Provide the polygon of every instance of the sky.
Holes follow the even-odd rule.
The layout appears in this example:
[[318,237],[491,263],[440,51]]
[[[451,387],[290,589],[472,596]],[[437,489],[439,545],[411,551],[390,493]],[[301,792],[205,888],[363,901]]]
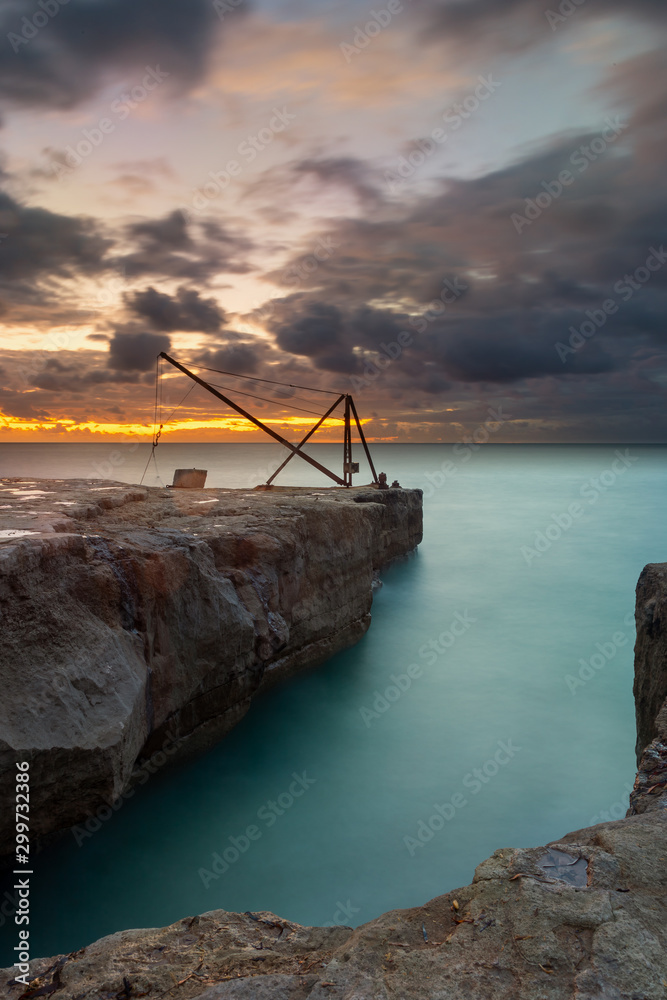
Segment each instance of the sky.
[[[4,0],[0,13],[0,441],[150,440],[155,419],[156,357],[162,350],[207,378],[279,433],[297,441],[331,403],[321,390],[352,394],[369,438],[376,441],[457,442],[489,429],[497,442],[667,442],[667,3],[658,0],[343,0]],[[261,432],[163,360],[159,366],[164,441],[261,440]],[[341,421],[330,419],[314,440],[341,440]]]

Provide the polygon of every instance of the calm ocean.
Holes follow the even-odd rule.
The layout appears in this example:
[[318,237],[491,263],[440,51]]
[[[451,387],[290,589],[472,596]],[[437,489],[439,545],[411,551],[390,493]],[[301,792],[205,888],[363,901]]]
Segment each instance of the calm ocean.
[[[373,448],[378,468],[405,486],[425,488],[425,538],[416,556],[383,573],[384,586],[375,595],[372,627],[360,644],[264,696],[226,740],[199,759],[159,771],[80,847],[70,834],[38,857],[32,882],[31,945],[34,956],[69,952],[118,929],[162,925],[209,909],[270,910],[300,923],[363,923],[389,909],[414,905],[471,880],[475,866],[499,847],[538,845],[601,819],[623,815],[635,769],[633,696],[634,587],[644,564],[667,560],[667,448],[658,446],[517,446],[488,444],[472,454],[444,445],[380,445]],[[62,478],[101,475],[138,483],[150,448],[106,445],[0,445],[1,474]],[[262,481],[284,455],[279,445],[162,445],[156,453],[162,481],[169,484],[175,466],[207,468],[210,486],[248,487]],[[281,482],[326,485],[311,468],[294,460]],[[4,941],[0,964],[13,962],[14,924],[0,916]],[[323,462],[339,461],[342,446],[321,445],[310,449]],[[214,872],[214,853],[228,860],[227,871]],[[252,841],[245,836],[249,826],[260,832]],[[158,483],[152,467],[146,483]]]

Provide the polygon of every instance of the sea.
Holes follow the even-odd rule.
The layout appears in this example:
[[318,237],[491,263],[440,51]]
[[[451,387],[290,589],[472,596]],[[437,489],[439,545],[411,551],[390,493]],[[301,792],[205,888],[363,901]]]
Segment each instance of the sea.
[[[153,765],[141,787],[85,830],[70,832],[34,858],[30,927],[32,956],[68,953],[120,929],[161,926],[208,910],[271,911],[298,923],[359,925],[390,909],[414,906],[471,881],[476,866],[499,848],[540,845],[587,825],[624,816],[635,770],[633,682],[634,590],[645,563],[667,561],[667,447],[636,445],[485,445],[372,445],[376,467],[404,486],[424,489],[424,539],[416,554],[381,572],[382,586],[374,594],[371,629],[358,644],[257,698],[241,723],[218,745],[189,762]],[[163,444],[152,459],[150,445],[2,444],[0,472],[7,477],[110,478],[126,483],[170,484],[175,467],[208,469],[207,485],[248,488],[264,481],[286,454],[279,444]],[[16,940],[11,877],[0,892],[0,965],[10,965]],[[326,478],[296,458],[278,479],[278,484],[327,486]],[[342,463],[342,445],[312,445],[310,454],[337,471]],[[355,482],[371,481],[363,453],[354,449],[362,469]]]

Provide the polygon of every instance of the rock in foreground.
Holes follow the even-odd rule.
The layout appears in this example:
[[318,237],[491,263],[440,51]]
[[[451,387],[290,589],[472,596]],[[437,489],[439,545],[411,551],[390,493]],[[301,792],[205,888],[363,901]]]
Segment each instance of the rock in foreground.
[[389,913],[353,931],[348,928],[305,928],[268,913],[238,914],[216,911],[192,917],[160,930],[132,930],[111,935],[71,955],[31,962],[29,991],[21,984],[10,984],[10,969],[0,979],[8,999],[51,994],[58,1000],[173,997],[186,1000],[435,1000],[664,1000],[667,988],[667,828],[665,810],[650,812],[569,835],[551,849],[501,850],[478,867],[473,885],[436,898],[423,907]]

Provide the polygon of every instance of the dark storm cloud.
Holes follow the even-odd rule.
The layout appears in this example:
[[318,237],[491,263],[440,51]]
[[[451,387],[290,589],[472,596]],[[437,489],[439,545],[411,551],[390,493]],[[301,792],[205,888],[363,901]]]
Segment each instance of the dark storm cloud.
[[162,351],[169,352],[171,345],[170,337],[146,332],[121,331],[114,334],[109,344],[109,368],[124,372],[133,371],[148,372],[154,369],[157,355]]
[[[56,0],[46,0],[42,8],[23,0],[4,4],[0,17],[0,31],[6,51],[0,64],[0,98],[19,105],[67,108],[87,99],[109,79],[109,74],[128,76],[134,74],[138,84],[148,64],[168,74],[168,86],[173,90],[185,90],[202,78],[207,65],[207,56],[215,40],[220,21],[210,0],[98,0],[71,0],[61,7]],[[39,22],[49,21],[35,28],[33,22],[38,8],[40,12]]]
[[68,277],[75,273],[94,274],[104,269],[103,257],[112,242],[103,235],[101,226],[94,220],[78,216],[66,216],[43,209],[21,205],[4,192],[0,191],[0,230],[7,234],[0,244],[0,262],[2,279],[14,281],[46,276]]
[[275,331],[277,345],[284,350],[292,353],[314,357],[338,346],[341,342],[343,328],[341,311],[335,306],[316,301],[307,302],[303,312],[287,322],[277,324]]
[[34,392],[28,395],[11,389],[6,389],[2,388],[0,391],[0,411],[4,414],[8,416],[24,419],[46,419],[48,415],[47,411],[40,407],[34,405],[36,401]]
[[225,313],[213,298],[203,299],[197,290],[180,287],[174,297],[159,291],[152,287],[125,297],[129,308],[135,314],[148,321],[153,328],[165,332],[186,331],[208,333],[218,333],[225,321]]
[[135,249],[113,261],[116,267],[123,269],[128,278],[157,275],[183,280],[204,282],[220,272],[247,274],[252,268],[246,257],[253,244],[244,234],[230,231],[219,223],[206,220],[192,224],[181,210],[176,210],[159,219],[146,219],[130,224],[126,230],[127,236],[137,244]]
[[279,303],[279,313],[292,317],[289,321],[284,318],[275,322],[276,343],[284,350],[310,358],[316,368],[344,374],[363,374],[365,367],[373,364],[378,355],[401,360],[401,375],[407,375],[409,384],[428,394],[441,391],[453,380],[463,382],[512,383],[525,379],[549,376],[596,374],[613,370],[614,362],[598,343],[589,345],[586,352],[573,352],[563,360],[554,348],[560,337],[567,340],[569,323],[580,320],[579,313],[543,314],[531,322],[541,323],[541,328],[526,331],[526,318],[519,309],[505,315],[454,318],[448,322],[434,318],[430,324],[424,319],[365,306],[351,310],[292,297]]
[[208,366],[230,372],[248,374],[253,374],[258,370],[260,357],[257,347],[252,344],[244,342],[228,344],[206,354],[204,363]]
[[381,351],[381,344],[398,336],[407,317],[385,310],[375,309],[365,305],[350,309],[335,304],[318,301],[303,294],[296,294],[274,302],[274,313],[266,326],[275,333],[276,344],[284,351],[310,358],[316,368],[337,373],[350,374],[360,371],[364,355],[369,351]]
[[149,249],[157,250],[165,248],[173,251],[188,249],[192,246],[192,240],[189,233],[186,217],[182,212],[175,210],[163,218],[154,220],[144,220],[127,226],[128,235],[135,238]]
[[613,370],[614,365],[611,359],[601,351],[598,344],[591,344],[588,351],[570,354],[563,362],[554,349],[554,337],[546,333],[521,334],[516,328],[522,325],[521,315],[498,318],[493,328],[489,330],[487,321],[471,321],[462,323],[445,330],[440,343],[431,343],[424,352],[417,347],[417,354],[440,361],[444,370],[452,379],[464,382],[513,383],[524,379],[541,378],[550,375],[562,376],[566,374],[596,374]]
[[[189,224],[182,212],[174,211],[163,217],[137,220],[119,232],[111,229],[108,223],[82,216],[70,216],[22,204],[0,189],[0,296],[0,319],[4,322],[79,326],[100,311],[98,307],[81,308],[72,285],[66,285],[63,280],[114,274],[130,281],[136,277],[167,278],[204,283],[221,272],[244,273],[252,269],[246,258],[252,244],[245,235],[228,230],[218,222]],[[211,298],[203,299],[198,291],[181,288],[173,300],[156,292],[137,293],[131,301],[137,313],[149,320],[156,329],[168,331],[177,329],[218,333],[225,314]]]
[[[315,367],[332,371],[362,373],[405,329],[412,339],[383,379],[388,387],[429,392],[438,383],[517,385],[538,379],[585,383],[635,369],[638,349],[645,344],[664,344],[667,314],[667,262],[648,271],[644,265],[652,249],[667,244],[667,196],[662,183],[664,155],[660,145],[661,128],[642,133],[641,156],[634,154],[639,133],[631,125],[651,99],[650,80],[656,81],[654,64],[622,68],[625,95],[632,88],[633,102],[626,118],[613,114],[598,132],[563,134],[533,154],[502,169],[472,180],[448,179],[437,194],[424,195],[373,218],[344,218],[332,227],[332,238],[342,247],[317,271],[317,289],[274,300],[267,326],[281,349],[311,359]],[[604,317],[592,340],[579,336],[577,350],[561,355],[556,344],[567,343],[591,314]],[[617,305],[614,316],[599,312],[604,300]],[[569,185],[555,183],[564,170],[569,170]],[[268,276],[278,285],[284,270]]]

